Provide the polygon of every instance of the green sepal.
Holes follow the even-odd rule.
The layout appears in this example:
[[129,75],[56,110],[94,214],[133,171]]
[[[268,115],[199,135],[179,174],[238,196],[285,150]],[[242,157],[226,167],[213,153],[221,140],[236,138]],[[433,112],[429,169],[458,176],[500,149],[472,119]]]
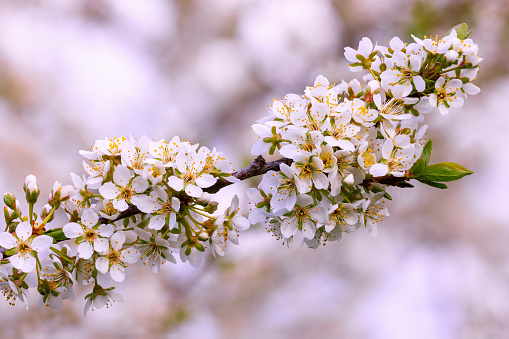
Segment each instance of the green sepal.
[[425,167],[418,173],[419,177],[416,179],[434,182],[446,182],[458,180],[465,176],[473,173],[473,172],[458,164],[450,162],[445,162],[431,165]]
[[196,243],[195,244],[195,248],[201,252],[205,252],[205,249],[203,245],[198,242]]
[[171,229],[169,232],[173,234],[179,234],[181,233],[181,229],[180,231],[179,229],[175,227],[176,228]]
[[5,255],[7,256],[11,256],[17,253],[17,249],[13,248],[11,249],[6,249],[5,251]]

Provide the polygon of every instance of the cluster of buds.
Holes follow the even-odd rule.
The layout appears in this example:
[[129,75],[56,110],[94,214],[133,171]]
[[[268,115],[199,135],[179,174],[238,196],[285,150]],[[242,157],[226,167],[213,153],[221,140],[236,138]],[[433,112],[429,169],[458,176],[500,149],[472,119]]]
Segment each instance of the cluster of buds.
[[313,86],[306,87],[303,95],[289,94],[283,99],[273,101],[270,115],[252,126],[259,137],[252,150],[255,155],[278,152],[292,162],[290,166],[282,164],[279,171],[267,171],[257,189],[251,189],[248,193],[255,210],[249,215],[251,223],[261,223],[278,238],[283,238],[290,246],[295,234],[302,233],[304,243],[313,248],[330,241],[339,240],[344,234],[365,226],[372,235],[377,235],[377,223],[389,214],[385,201],[391,198],[387,190],[388,186],[411,187],[407,180],[416,179],[429,185],[442,188],[447,187],[441,182],[459,179],[471,172],[457,164],[445,163],[428,166],[431,144],[426,135],[427,125],[423,125],[424,115],[437,107],[442,114],[448,113],[449,109],[462,106],[468,94],[473,95],[481,91],[472,82],[476,76],[481,59],[477,55],[478,48],[468,36],[466,25],[459,25],[442,39],[414,38],[415,42],[406,45],[397,36],[389,41],[389,47],[373,44],[369,38],[362,39],[357,50],[346,46],[345,55],[353,72],[365,71],[362,83],[357,80],[332,84],[323,76],[318,76]]
[[[289,245],[299,233],[307,246],[314,248],[363,226],[375,236],[378,222],[388,215],[386,200],[391,198],[387,190],[388,186],[413,187],[408,181],[414,179],[438,188],[447,187],[441,182],[456,180],[473,172],[453,163],[430,164],[431,140],[427,141],[423,115],[437,106],[443,115],[452,107],[461,107],[467,94],[475,94],[480,91],[473,83],[481,60],[477,55],[477,46],[467,37],[466,26],[459,26],[441,40],[415,38],[415,43],[405,45],[397,37],[391,40],[388,47],[373,45],[367,37],[361,40],[358,50],[346,47],[345,54],[353,71],[366,71],[362,83],[356,80],[333,85],[323,76],[318,76],[313,86],[306,87],[303,95],[289,94],[283,99],[274,101],[270,115],[252,126],[259,137],[251,152],[259,157],[249,166],[236,173],[220,152],[175,137],[170,141],[150,139],[146,136],[97,140],[89,151],[82,151],[85,174],[81,176],[71,173],[72,185],[54,184],[47,203],[38,214],[33,211],[41,191],[33,174],[28,176],[23,186],[29,214],[23,215],[19,201],[10,192],[4,195],[5,230],[0,233],[0,291],[12,305],[17,299],[27,303],[30,288],[36,288],[40,296],[40,304],[59,310],[66,299],[75,300],[75,288],[79,285],[92,285],[92,291],[86,296],[85,312],[122,300],[112,286],[102,287],[98,279],[110,278],[116,282],[124,281],[128,264],[146,265],[156,274],[164,262],[177,263],[174,253],[183,262],[199,268],[206,252],[223,256],[229,243],[238,244],[239,232],[247,230],[251,224],[262,224]],[[234,196],[229,207],[221,213],[211,195],[226,185],[264,173],[259,186],[248,190],[247,194],[254,207],[248,219],[240,214],[238,197]],[[69,221],[54,227],[48,226],[61,206]],[[285,157],[269,164],[260,155],[277,151]]]

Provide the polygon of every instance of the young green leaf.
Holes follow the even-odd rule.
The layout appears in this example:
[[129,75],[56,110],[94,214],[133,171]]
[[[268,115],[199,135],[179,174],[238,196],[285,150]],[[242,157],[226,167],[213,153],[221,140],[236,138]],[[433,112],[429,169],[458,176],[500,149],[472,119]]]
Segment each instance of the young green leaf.
[[411,177],[415,178],[419,177],[420,173],[425,166],[426,168],[425,161],[422,157],[418,159],[409,170]]
[[427,181],[438,182],[446,182],[458,180],[465,176],[473,173],[473,172],[458,164],[450,162],[444,162],[424,167],[419,173],[418,181],[420,179]]
[[449,35],[452,30],[455,29],[457,33],[457,37],[461,40],[463,40],[467,39],[470,34],[471,34],[472,30],[469,31],[466,23],[462,23],[457,25],[456,25],[449,30],[446,35]]
[[431,181],[424,180],[419,178],[419,179],[416,180],[420,181],[420,182],[433,187],[441,189],[445,189],[448,187],[445,184],[441,183],[439,183]]
[[47,235],[53,238],[57,241],[63,241],[68,239],[65,235],[62,228],[59,228],[55,229],[49,230],[43,233],[45,235]]
[[430,138],[424,147],[420,158],[424,159],[424,164],[427,166],[429,163],[431,157],[432,145],[432,141]]

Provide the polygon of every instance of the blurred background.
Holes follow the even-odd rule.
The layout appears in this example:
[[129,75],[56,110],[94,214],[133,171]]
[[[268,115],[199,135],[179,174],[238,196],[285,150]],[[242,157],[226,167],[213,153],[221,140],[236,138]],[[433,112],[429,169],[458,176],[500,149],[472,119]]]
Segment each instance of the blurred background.
[[[443,117],[437,111],[426,116],[434,146],[432,162],[455,161],[476,172],[442,191],[418,183],[415,189],[402,189],[389,205],[391,216],[380,225],[378,238],[372,238],[362,229],[315,251],[297,245],[289,250],[258,226],[241,235],[240,246],[232,247],[224,258],[209,258],[199,271],[182,264],[166,264],[158,275],[131,266],[125,282],[117,288],[126,301],[82,316],[86,288],[79,292],[77,303],[66,302],[61,313],[39,308],[37,293],[33,293],[28,312],[20,302],[13,308],[0,299],[0,336],[77,337],[116,335],[219,338],[499,338],[509,336],[509,226],[508,216],[509,118],[505,101],[509,96],[509,2],[505,0],[354,0],[1,0],[0,7],[0,191],[21,195],[25,175],[36,174],[44,198],[56,180],[71,184],[69,173],[83,174],[79,150],[91,147],[95,139],[125,135],[170,139],[174,135],[221,150],[238,170],[251,162],[250,149],[256,137],[249,126],[265,115],[272,98],[301,92],[321,73],[336,83],[360,76],[349,72],[343,53],[344,46],[356,47],[363,35],[383,44],[396,35],[410,43],[412,35],[442,35],[454,25],[465,21],[474,31],[472,36],[484,58],[476,83],[483,91]],[[234,185],[220,192],[219,198],[228,203],[235,192],[245,201],[245,189],[255,182]]]

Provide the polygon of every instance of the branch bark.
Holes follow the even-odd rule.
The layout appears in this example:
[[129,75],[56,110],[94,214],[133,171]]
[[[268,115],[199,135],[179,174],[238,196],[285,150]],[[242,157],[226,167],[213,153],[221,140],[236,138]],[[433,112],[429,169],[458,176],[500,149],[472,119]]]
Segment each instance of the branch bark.
[[[260,154],[257,158],[252,161],[250,165],[236,172],[232,173],[232,176],[240,180],[244,180],[253,177],[264,174],[271,170],[279,171],[282,163],[286,164],[290,166],[292,162],[292,159],[286,158],[282,158],[268,163]],[[382,177],[371,177],[362,183],[363,186],[368,187],[375,183],[399,187],[411,187],[411,185],[406,182],[410,179],[405,176],[401,177],[397,177],[390,175]],[[233,183],[221,177],[213,186],[203,189],[203,191],[211,194],[216,193],[221,189],[232,184]],[[122,212],[115,221],[123,219],[137,214],[142,213],[135,205],[129,205],[128,209]],[[111,221],[105,218],[100,218],[100,222],[105,224]]]

